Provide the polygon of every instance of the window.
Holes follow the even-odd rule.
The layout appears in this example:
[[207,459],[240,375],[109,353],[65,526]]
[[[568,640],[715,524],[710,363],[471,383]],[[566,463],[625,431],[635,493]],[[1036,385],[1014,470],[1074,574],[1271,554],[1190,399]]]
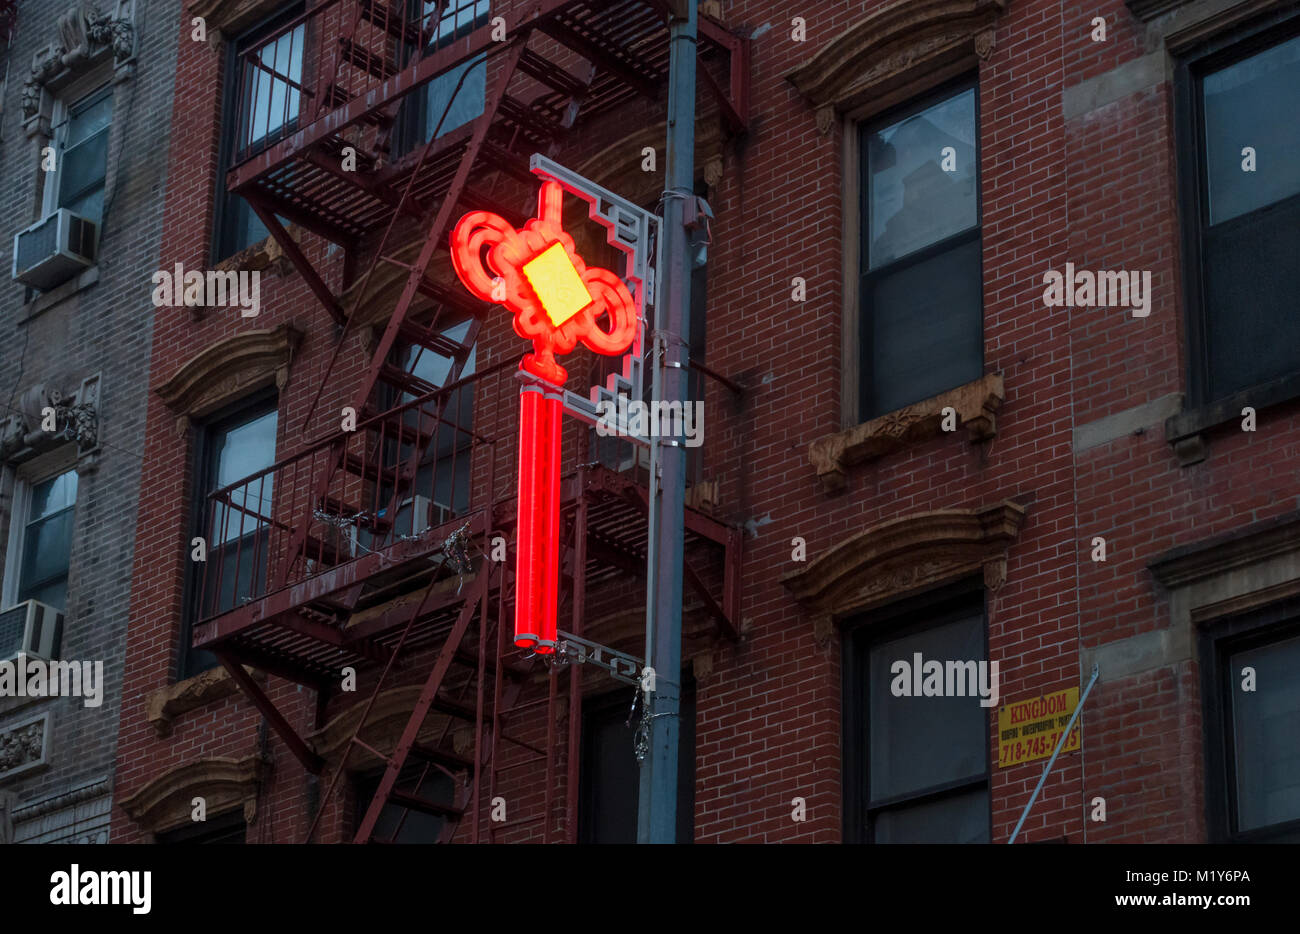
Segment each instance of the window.
[[69,566],[73,538],[78,476],[74,468],[31,483],[20,480],[16,487],[15,508],[8,554],[17,558],[9,579],[7,606],[33,599],[65,611],[67,607]]
[[112,110],[112,86],[102,88],[80,98],[70,105],[60,105],[56,120],[54,144],[56,150],[55,169],[50,175],[46,188],[45,215],[59,208],[64,208],[101,225],[106,173],[108,144]]
[[[402,806],[389,801],[384,805],[374,829],[372,839],[379,841],[403,844],[436,844],[447,825],[448,817]],[[399,776],[394,789],[424,800],[437,807],[455,808],[455,782],[450,775],[434,766],[416,762],[407,762]],[[378,788],[383,774],[381,770],[362,777],[355,782],[355,809],[353,832],[357,831]]]
[[[305,35],[305,24],[285,28],[300,11],[295,7],[227,44],[224,102],[225,123],[218,176],[216,259],[224,258],[266,238],[268,231],[244,199],[225,190],[225,176],[232,163],[260,152],[297,129],[301,109]],[[244,60],[245,53],[258,48],[256,64]]]
[[[403,152],[459,128],[483,113],[486,84],[486,55],[479,55],[429,82],[412,97],[412,103],[402,110],[400,135]],[[425,56],[467,35],[488,23],[490,0],[409,0],[412,5],[412,18],[420,17],[422,27],[431,37],[424,50]],[[446,6],[434,24],[440,6]],[[407,55],[412,58],[415,50],[408,47]]]
[[1290,602],[1220,623],[1203,633],[1203,683],[1207,753],[1207,807],[1211,842],[1300,842],[1300,602]]
[[[201,427],[196,445],[195,534],[207,542],[206,562],[190,562],[196,579],[191,589],[197,601],[188,617],[191,623],[229,610],[265,591],[268,560],[268,538],[274,490],[273,473],[259,473],[275,463],[277,415],[275,398],[261,398]],[[212,653],[190,649],[191,626],[183,633],[182,676],[190,676],[218,664]],[[217,498],[210,495],[223,490]]]
[[[413,438],[417,432],[433,434],[417,457],[412,444],[385,440],[385,463],[390,466],[409,465],[415,459],[416,475],[413,490],[398,503],[391,531],[398,536],[416,534],[463,514],[468,509],[472,468],[474,387],[472,383],[451,391],[445,398],[436,395],[429,402],[405,412],[403,418],[404,431]],[[419,385],[437,388],[450,384],[454,362],[451,357],[418,345],[404,344],[395,349],[393,360],[397,367],[419,381]],[[441,331],[442,336],[459,344],[466,340],[472,321],[466,319]],[[393,408],[412,402],[424,393],[415,388],[411,391],[390,392],[384,408]],[[468,379],[475,373],[476,348],[471,348],[456,381]],[[376,508],[381,512],[387,509],[393,494],[392,484],[385,484],[378,492]],[[425,497],[431,500],[428,515],[413,515],[415,496]]]
[[1300,319],[1295,315],[1290,280],[1300,248],[1300,162],[1293,156],[1300,148],[1300,37],[1300,18],[1293,18],[1282,30],[1259,31],[1230,45],[1227,39],[1180,64],[1177,84],[1186,281],[1189,300],[1189,387],[1195,404],[1203,405],[1280,378],[1300,374]]
[[982,590],[961,594],[948,591],[876,616],[847,632],[845,660],[845,792],[846,838],[851,842],[902,843],[988,843],[991,837],[988,746],[989,711],[980,706],[979,696],[894,696],[890,687],[897,676],[890,670],[897,660],[913,663],[917,652],[925,660],[978,661],[987,659]]
[[210,818],[204,822],[181,827],[177,829],[156,835],[156,843],[168,845],[177,845],[242,844],[246,843],[247,827],[242,811],[235,811],[224,815]]
[[[579,841],[583,843],[636,843],[637,837],[640,767],[635,756],[636,720],[628,724],[634,690],[628,687],[586,702],[583,707],[579,821]],[[695,733],[696,699],[694,679],[687,674],[680,703],[680,719],[677,806],[677,843],[694,842]]]
[[980,378],[983,368],[980,206],[975,86],[969,81],[860,126],[860,319],[859,421],[865,421]]

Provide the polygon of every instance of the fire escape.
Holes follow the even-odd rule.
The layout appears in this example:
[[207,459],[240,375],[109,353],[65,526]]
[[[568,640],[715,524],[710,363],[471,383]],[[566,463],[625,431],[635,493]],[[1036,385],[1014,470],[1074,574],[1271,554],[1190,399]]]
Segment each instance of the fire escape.
[[[325,437],[210,495],[207,507],[209,554],[199,595],[193,646],[213,652],[307,770],[322,775],[327,763],[243,667],[249,666],[316,690],[318,728],[348,666],[374,687],[357,695],[363,713],[327,785],[320,813],[347,776],[349,754],[362,747],[383,764],[383,775],[355,834],[356,842],[386,842],[378,831],[385,808],[435,815],[444,822],[440,839],[496,840],[503,827],[484,819],[507,768],[545,769],[546,804],[514,823],[540,822],[538,838],[575,840],[582,680],[578,666],[568,668],[566,799],[555,801],[561,675],[511,645],[514,558],[491,554],[513,532],[518,400],[513,373],[525,343],[491,366],[474,359],[480,327],[501,311],[481,305],[440,272],[451,226],[470,209],[486,208],[520,224],[535,205],[536,181],[527,168],[532,152],[555,156],[572,139],[640,99],[661,104],[667,81],[669,3],[658,0],[536,0],[499,12],[482,0],[324,0],[283,25],[239,58],[240,108],[226,186],[247,200],[335,324],[334,356],[311,405],[333,411],[333,389],[344,382],[357,426]],[[605,583],[645,576],[647,492],[640,474],[583,462],[563,482],[561,616],[581,636],[586,596]],[[685,583],[725,638],[736,638],[741,533],[703,513],[687,510],[687,555],[706,555],[708,568],[686,564]],[[732,134],[746,127],[747,48],[719,23],[701,15],[698,52],[701,93]],[[410,672],[414,658],[425,676],[395,748],[371,749],[360,736],[379,696]],[[358,376],[341,376],[342,346],[366,325],[377,334],[369,364]],[[341,286],[337,260],[300,244],[286,224],[319,235],[343,250]],[[468,120],[452,111],[464,88],[482,82],[482,110]],[[455,784],[453,803],[435,803],[419,789],[436,780]],[[545,741],[538,742],[520,724],[545,711]],[[472,729],[472,750],[452,742],[453,724]],[[417,111],[424,119],[414,145],[407,129]],[[409,365],[426,355],[436,366]]]

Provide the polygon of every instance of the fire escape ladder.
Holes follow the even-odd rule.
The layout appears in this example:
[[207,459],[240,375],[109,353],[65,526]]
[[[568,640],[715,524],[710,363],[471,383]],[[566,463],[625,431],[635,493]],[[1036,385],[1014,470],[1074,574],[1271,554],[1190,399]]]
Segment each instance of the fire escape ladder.
[[[381,812],[390,801],[408,810],[414,809],[457,821],[463,812],[459,809],[432,803],[413,793],[400,792],[396,787],[399,777],[414,746],[428,714],[435,706],[453,715],[465,716],[463,705],[440,696],[444,680],[459,651],[471,621],[476,614],[486,609],[486,590],[494,569],[491,562],[484,561],[476,580],[429,673],[395,749],[388,758],[384,774],[357,831],[355,842],[363,843],[371,841]],[[425,758],[442,757],[442,753],[424,752]],[[476,715],[471,711],[468,718],[473,721]],[[430,765],[426,760],[424,775]],[[485,626],[487,621],[480,619],[480,625]]]
[[[414,754],[427,765],[438,765],[449,770],[465,767],[468,763],[456,755],[437,748],[439,744],[425,746],[416,742],[421,726],[430,708],[435,706],[454,714],[463,712],[463,705],[439,695],[446,673],[453,661],[465,661],[461,643],[473,617],[479,613],[481,631],[487,628],[488,594],[491,588],[491,577],[499,572],[489,560],[479,561],[467,590],[462,596],[462,605],[425,683],[415,709],[393,754],[389,757],[369,746],[359,737],[369,720],[371,711],[384,689],[417,622],[436,601],[439,580],[436,574],[430,581],[420,601],[415,604],[397,641],[388,656],[342,755],[306,835],[306,843],[312,840],[318,823],[339,782],[347,773],[348,760],[354,747],[366,749],[387,763],[387,769],[362,828],[370,836],[384,803],[393,798],[394,786],[408,756]],[[459,816],[449,813],[458,809],[438,806],[438,817]],[[428,772],[427,766],[416,785],[416,795]],[[396,800],[406,805],[400,792]],[[415,710],[423,711],[416,722]],[[431,804],[420,798],[421,804]]]

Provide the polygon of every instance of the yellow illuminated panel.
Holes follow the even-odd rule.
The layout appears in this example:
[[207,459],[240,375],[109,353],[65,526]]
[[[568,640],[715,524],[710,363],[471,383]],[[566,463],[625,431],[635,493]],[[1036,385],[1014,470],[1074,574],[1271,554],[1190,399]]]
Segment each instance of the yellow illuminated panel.
[[522,271],[537,294],[546,313],[554,326],[558,327],[588,306],[592,302],[592,298],[561,243],[557,242],[524,265]]

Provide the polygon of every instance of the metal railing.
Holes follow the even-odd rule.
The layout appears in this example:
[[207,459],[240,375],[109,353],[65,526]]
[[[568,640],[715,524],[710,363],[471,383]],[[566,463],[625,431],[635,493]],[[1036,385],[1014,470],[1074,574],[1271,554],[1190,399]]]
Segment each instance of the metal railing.
[[[240,53],[236,63],[238,95],[231,165],[236,165],[302,127],[441,52],[446,64],[437,74],[447,76],[461,69],[445,110],[449,110],[469,74],[469,64],[506,44],[463,41],[474,32],[489,33],[487,0],[325,0],[284,23]],[[437,75],[421,75],[423,83],[430,83]]]
[[495,438],[512,436],[517,430],[513,406],[492,403],[492,399],[514,400],[513,362],[498,364],[359,422],[355,430],[338,432],[251,475],[210,493],[204,505],[206,559],[201,577],[196,618],[204,620],[348,562],[428,532],[494,502],[493,482],[501,466]]

